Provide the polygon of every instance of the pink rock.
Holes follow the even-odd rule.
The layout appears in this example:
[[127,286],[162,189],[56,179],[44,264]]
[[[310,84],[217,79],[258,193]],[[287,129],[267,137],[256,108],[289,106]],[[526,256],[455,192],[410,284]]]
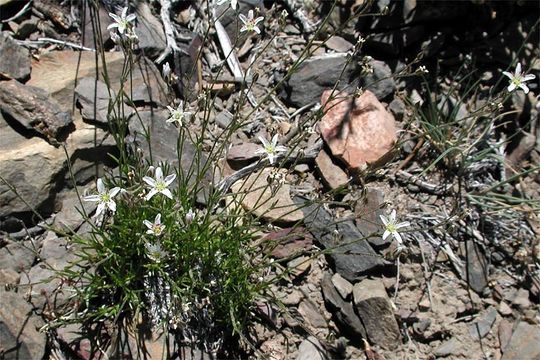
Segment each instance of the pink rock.
[[368,90],[364,91],[362,95],[353,100],[352,96],[344,92],[334,92],[333,98],[329,100],[332,90],[327,90],[322,95],[321,100],[325,113],[319,125],[320,130],[323,138],[328,145],[333,155],[341,160],[351,169],[359,169],[366,165],[373,165],[378,166],[383,164],[391,158],[393,148],[397,139],[395,122],[394,118],[377,99],[373,93]]

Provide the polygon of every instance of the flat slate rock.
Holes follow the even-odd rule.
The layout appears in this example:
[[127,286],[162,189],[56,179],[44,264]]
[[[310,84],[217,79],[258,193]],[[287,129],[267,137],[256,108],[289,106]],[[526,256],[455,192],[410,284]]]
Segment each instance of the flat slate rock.
[[73,122],[70,113],[63,111],[59,104],[53,99],[49,97],[47,93],[40,89],[20,83],[16,80],[0,81],[0,109],[3,113],[8,115],[26,129],[35,131],[43,136],[47,139],[57,139],[61,131],[65,129]]
[[30,54],[29,50],[17,44],[13,38],[6,32],[0,32],[0,74],[9,78],[15,79],[20,81],[24,81],[30,77],[31,69]]
[[46,333],[38,330],[44,325],[42,320],[32,312],[32,306],[25,301],[20,293],[7,292],[0,288],[0,297],[2,305],[0,307],[0,334],[2,353],[2,359],[41,359],[45,357],[46,341]]
[[[332,262],[335,267],[335,271],[349,281],[354,282],[359,280],[369,273],[382,270],[389,263],[382,258],[377,254],[366,240],[364,236],[357,228],[352,219],[336,221],[332,217],[326,210],[319,206],[315,205],[311,205],[303,208],[305,218],[304,219],[305,226],[313,235],[316,240],[326,249],[332,249],[329,255]],[[294,201],[302,202],[302,198],[296,197]]]
[[522,321],[516,326],[508,345],[503,350],[502,360],[520,359],[521,360],[534,360],[540,358],[540,325],[532,325]]
[[358,77],[359,73],[356,68],[354,61],[350,62],[343,72],[343,69],[347,63],[347,53],[338,53],[323,56],[319,56],[308,59],[299,66],[298,70],[293,73],[286,85],[285,90],[280,96],[288,103],[293,106],[300,107],[320,101],[320,97],[324,90],[333,88],[336,83],[340,81],[339,89],[350,87],[355,88],[359,81]]

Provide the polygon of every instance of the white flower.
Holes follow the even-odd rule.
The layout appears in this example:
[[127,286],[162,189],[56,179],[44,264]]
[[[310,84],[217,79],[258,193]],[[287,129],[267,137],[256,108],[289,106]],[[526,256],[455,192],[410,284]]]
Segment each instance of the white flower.
[[264,18],[262,17],[257,17],[255,20],[253,10],[249,10],[247,19],[243,14],[239,14],[239,18],[242,22],[244,24],[240,30],[240,32],[249,31],[254,31],[260,34],[261,32],[258,26],[257,25],[258,23],[264,20]]
[[168,80],[170,77],[171,73],[171,69],[169,64],[167,61],[163,67],[162,71],[162,75],[164,79]]
[[230,1],[230,5],[232,9],[236,10],[236,9],[238,5],[238,0],[218,0],[216,4],[219,5],[221,5]]
[[175,109],[169,106],[167,106],[171,116],[166,120],[166,122],[173,123],[177,123],[180,128],[183,124],[183,120],[191,117],[193,113],[186,111],[183,110],[183,102],[180,102],[180,103],[177,108],[178,109]]
[[176,178],[176,174],[168,175],[164,180],[163,173],[161,167],[157,167],[155,171],[155,179],[148,176],[143,177],[143,181],[147,183],[151,188],[150,192],[145,196],[145,200],[150,200],[155,194],[160,193],[164,195],[170,199],[173,199],[172,194],[168,187],[174,180]]
[[151,235],[160,236],[163,232],[166,226],[165,225],[161,223],[161,215],[162,214],[158,213],[155,218],[153,223],[147,220],[144,220],[143,223],[148,229],[146,233]]
[[151,244],[147,242],[145,242],[145,248],[149,257],[153,260],[157,262],[159,262],[165,257],[169,254],[168,253],[162,249],[161,245],[159,243],[153,244]]
[[382,215],[379,216],[381,220],[385,226],[385,231],[382,237],[384,241],[391,234],[396,240],[398,244],[398,248],[401,248],[403,244],[402,238],[398,231],[401,228],[405,227],[410,226],[409,222],[396,223],[396,210],[392,210],[389,218]]
[[521,88],[526,94],[529,92],[529,89],[524,83],[531,80],[535,78],[535,75],[531,74],[521,74],[521,64],[517,63],[515,71],[513,74],[509,72],[505,71],[502,73],[510,79],[510,84],[507,89],[511,92],[517,88]]
[[263,145],[263,148],[256,151],[255,154],[265,154],[267,155],[271,165],[274,161],[275,156],[276,158],[278,154],[278,153],[287,151],[286,147],[281,145],[277,145],[278,136],[277,134],[272,138],[272,142],[270,143],[265,139],[264,138],[259,136],[259,139]]
[[185,217],[185,221],[188,225],[192,223],[195,218],[196,214],[191,208],[186,214]]
[[109,15],[115,22],[107,27],[107,29],[117,28],[119,33],[122,34],[127,30],[131,28],[132,24],[130,23],[136,19],[136,18],[135,14],[131,14],[127,15],[128,8],[124,7],[120,16],[117,15],[113,13],[109,13]]
[[107,190],[100,177],[97,181],[97,185],[98,195],[91,195],[83,197],[83,201],[97,202],[98,206],[96,212],[96,216],[98,216],[106,209],[108,209],[115,213],[116,209],[116,204],[113,198],[119,193],[121,189],[119,187],[115,187],[110,190]]

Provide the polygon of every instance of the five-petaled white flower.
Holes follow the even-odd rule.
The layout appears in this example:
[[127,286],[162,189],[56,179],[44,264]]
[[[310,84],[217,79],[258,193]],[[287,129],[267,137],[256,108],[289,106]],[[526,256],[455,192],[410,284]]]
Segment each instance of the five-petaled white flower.
[[502,73],[510,79],[510,84],[507,89],[510,93],[517,88],[521,88],[526,94],[529,92],[529,89],[524,83],[531,80],[535,78],[535,75],[531,74],[521,74],[521,64],[517,63],[515,71],[513,74],[509,72],[505,71]]
[[281,145],[277,145],[278,136],[276,133],[272,139],[271,144],[263,137],[259,136],[259,139],[263,145],[263,148],[256,151],[255,154],[266,154],[271,164],[273,164],[274,160],[279,153],[286,152],[287,148]]
[[216,4],[219,5],[221,5],[225,3],[230,1],[230,5],[233,10],[237,10],[236,9],[238,5],[238,0],[218,0]]
[[165,225],[161,223],[161,215],[162,214],[158,213],[155,218],[153,223],[147,220],[144,220],[143,223],[148,229],[146,233],[151,235],[160,236],[163,232],[166,226]]
[[178,109],[171,108],[173,107],[167,106],[167,107],[170,113],[170,117],[166,120],[166,122],[173,123],[177,123],[179,127],[183,126],[183,120],[191,117],[193,113],[186,111],[183,110],[183,102],[180,102],[177,108]]
[[120,192],[121,188],[119,187],[115,187],[109,190],[107,190],[101,178],[97,179],[97,185],[98,195],[90,195],[83,197],[83,201],[97,202],[98,206],[96,212],[96,216],[98,216],[106,209],[108,209],[115,213],[116,209],[116,204],[113,198]]
[[261,32],[258,26],[257,25],[258,23],[264,20],[264,19],[265,18],[261,17],[254,18],[254,14],[253,10],[249,10],[248,15],[248,17],[244,16],[243,14],[239,14],[239,18],[242,22],[244,25],[241,27],[240,32],[249,31],[254,31],[260,34]]
[[135,20],[137,15],[133,14],[127,14],[128,8],[124,7],[120,16],[117,15],[113,13],[109,13],[109,15],[115,22],[107,27],[107,29],[117,28],[120,34],[124,34],[125,31],[130,29],[132,25],[131,22]]
[[146,250],[149,257],[153,260],[157,262],[159,262],[165,257],[169,254],[168,253],[162,249],[161,245],[159,243],[153,244],[146,242],[145,245]]
[[385,231],[382,237],[384,241],[390,234],[396,239],[398,247],[400,249],[403,245],[403,241],[401,236],[398,231],[401,228],[405,227],[410,226],[409,222],[396,223],[396,211],[394,208],[388,218],[382,215],[379,216],[381,220],[385,226]]
[[164,195],[170,199],[174,199],[173,198],[172,194],[168,187],[176,178],[176,174],[172,174],[167,176],[168,177],[163,178],[163,173],[161,167],[157,167],[155,170],[155,179],[148,176],[143,177],[143,181],[147,183],[151,188],[150,192],[145,196],[145,200],[150,200],[155,194],[160,193]]

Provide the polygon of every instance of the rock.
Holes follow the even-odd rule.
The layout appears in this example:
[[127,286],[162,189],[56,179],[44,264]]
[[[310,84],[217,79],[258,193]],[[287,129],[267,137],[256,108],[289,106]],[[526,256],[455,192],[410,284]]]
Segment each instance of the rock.
[[360,85],[363,89],[371,92],[378,100],[382,100],[388,97],[396,91],[396,85],[392,73],[388,65],[381,61],[371,59],[368,64],[373,71],[363,75],[360,79]]
[[338,292],[332,282],[330,274],[326,273],[321,282],[321,286],[324,298],[326,303],[339,324],[349,333],[354,337],[360,337],[366,339],[367,337],[365,328],[357,314],[355,312],[352,303],[344,300]]
[[97,44],[105,44],[110,36],[110,32],[107,28],[114,20],[109,16],[108,12],[104,7],[102,3],[90,4],[85,2],[82,6],[81,13],[79,18],[82,24],[81,29],[83,33],[81,37],[82,45],[89,48],[95,48]]
[[404,102],[400,99],[396,97],[392,100],[388,106],[388,110],[390,111],[397,121],[402,121],[405,113],[405,106]]
[[97,206],[95,202],[86,202],[79,199],[77,192],[73,189],[60,194],[59,195],[62,205],[61,211],[57,213],[54,219],[54,226],[68,232],[76,231],[82,224],[85,220],[82,214],[82,209],[84,209],[87,215],[91,214]]
[[307,339],[303,340],[298,349],[298,353],[295,360],[323,360],[327,359],[326,350],[322,346],[318,340],[313,336],[309,336]]
[[261,149],[261,145],[253,143],[247,142],[231,146],[227,153],[227,160],[232,169],[236,170],[246,166],[260,158],[260,155],[255,152]]
[[529,299],[530,294],[528,290],[521,288],[516,292],[514,299],[512,301],[512,305],[519,308],[519,309],[523,310],[527,309],[531,307],[531,303]]
[[260,217],[263,221],[280,224],[293,224],[303,220],[303,213],[293,201],[290,194],[291,187],[287,184],[277,185],[274,187],[268,182],[272,175],[272,169],[267,168],[251,174],[246,180],[236,182],[232,187],[233,191],[237,192],[242,191],[247,191],[246,195],[242,194],[241,199],[242,204],[247,210],[252,211],[255,216]]
[[508,344],[511,338],[512,334],[512,330],[513,324],[509,321],[505,319],[502,319],[498,327],[498,336],[500,348],[502,350],[504,350]]
[[108,117],[107,119],[109,102],[116,97],[116,93],[111,88],[111,94],[109,94],[106,84],[94,78],[87,77],[80,79],[74,91],[77,104],[81,111],[82,119],[89,121],[95,121],[104,125],[108,125]]
[[341,296],[344,300],[347,300],[352,293],[353,289],[353,285],[352,284],[337,273],[332,276],[332,283]]
[[285,94],[281,94],[285,101],[294,106],[299,107],[318,102],[322,93],[325,89],[332,88],[340,79],[339,90],[348,87],[355,88],[358,81],[354,79],[356,72],[354,61],[349,64],[342,73],[342,71],[347,62],[347,54],[342,53],[310,58],[303,62],[290,78],[285,88]]
[[287,266],[293,276],[298,277],[302,276],[303,275],[310,269],[311,265],[311,259],[307,256],[300,256],[292,260],[287,263]]
[[161,21],[152,14],[150,7],[146,2],[139,2],[136,10],[137,20],[135,31],[139,40],[138,46],[142,53],[152,59],[157,58],[166,48],[166,40]]
[[217,115],[215,119],[216,124],[222,129],[226,129],[231,125],[233,121],[234,115],[232,114],[227,110],[224,110],[217,114]]
[[25,139],[9,126],[2,126],[0,138],[11,136],[11,142],[0,143],[0,167],[4,179],[10,184],[16,187],[18,195],[11,191],[9,186],[0,181],[0,218],[16,213],[23,213],[32,211],[27,204],[31,204],[37,211],[43,214],[49,214],[53,211],[54,195],[58,180],[62,178],[66,167],[66,158],[63,150],[52,146],[40,138]]
[[323,181],[330,189],[334,190],[343,186],[347,185],[349,179],[347,175],[338,165],[334,164],[329,156],[323,148],[316,157],[315,162],[318,172],[321,177]]
[[30,75],[31,69],[30,54],[27,49],[19,45],[9,36],[7,32],[0,32],[0,75],[17,80],[22,81],[26,80]]
[[387,350],[393,350],[399,347],[401,343],[401,337],[398,326],[393,313],[391,304],[383,284],[381,281],[366,279],[354,285],[353,291],[354,303],[356,311],[363,323],[365,327],[370,343],[378,345]]
[[529,133],[518,133],[512,140],[512,146],[509,145],[507,149],[506,148],[507,153],[505,159],[506,173],[508,177],[514,176],[516,174],[521,170],[521,166],[522,162],[526,159],[534,148],[537,142],[535,136]]
[[480,294],[487,285],[488,281],[488,266],[487,261],[483,252],[479,246],[475,242],[471,241],[467,241],[466,248],[467,249],[466,256],[466,279],[470,287],[476,292]]
[[277,230],[267,234],[264,238],[265,243],[269,243],[272,249],[271,255],[279,259],[289,257],[301,252],[308,251],[312,248],[313,239],[311,235],[305,231],[305,229],[301,227],[297,227],[293,228],[288,228]]
[[[60,278],[57,271],[63,270],[79,258],[62,245],[62,240],[56,239],[57,244],[50,244],[57,246],[46,251],[55,255],[54,257],[51,256],[45,259],[45,262],[41,262],[31,268],[26,277],[21,278],[20,285],[28,289],[27,294],[32,305],[36,308],[43,308],[44,305],[54,307],[65,305],[73,295],[74,289]],[[75,271],[79,269],[75,268]]]
[[384,215],[382,208],[384,201],[384,195],[382,191],[378,189],[370,187],[366,187],[364,192],[365,196],[357,201],[355,207],[356,225],[360,232],[374,248],[386,247],[391,244],[392,240],[390,236],[384,239],[379,235],[372,235],[375,234],[382,234],[383,229],[383,225],[380,219],[380,215]]
[[363,236],[356,227],[352,220],[341,220],[337,223],[325,209],[314,205],[301,208],[304,212],[305,216],[304,222],[307,228],[313,235],[316,240],[326,249],[334,249],[329,254],[331,261],[335,267],[336,272],[349,281],[353,282],[359,280],[366,274],[381,269],[388,263],[378,256],[368,243],[363,240]]
[[[96,70],[95,55],[90,52],[62,51],[55,51],[41,55],[39,59],[32,62],[32,77],[28,84],[43,89],[60,103],[64,111],[70,111],[72,107],[72,102],[76,79],[81,79],[86,77],[95,78]],[[124,84],[124,92],[130,95],[132,101],[138,104],[159,105],[165,107],[168,103],[168,88],[161,76],[160,72],[152,62],[143,56],[134,65],[130,80],[131,84]],[[124,57],[121,52],[106,52],[104,55],[107,66],[108,79],[112,89],[117,93],[121,85],[120,81],[123,71]],[[102,69],[101,61],[98,69]]]
[[350,168],[356,170],[360,169],[367,165],[380,166],[390,159],[397,138],[396,133],[395,121],[392,115],[386,111],[382,105],[370,91],[366,91],[353,101],[344,93],[340,93],[330,101],[331,90],[323,92],[321,102],[324,106],[325,113],[319,124],[319,128],[323,138],[330,148],[333,155],[343,161]]
[[11,286],[15,286],[19,283],[20,279],[20,274],[15,271],[11,269],[0,269],[0,288],[4,289],[8,289]]
[[488,334],[496,319],[497,311],[495,307],[490,307],[477,321],[470,325],[469,330],[470,335],[474,340],[478,340],[484,337]]
[[2,353],[2,359],[42,359],[45,355],[47,337],[45,332],[38,331],[44,324],[40,318],[32,313],[32,307],[17,293],[0,290],[0,297],[2,300],[2,305],[0,308],[0,334]]
[[309,299],[303,299],[298,307],[298,311],[302,316],[305,321],[314,328],[322,329],[327,327],[327,323],[323,316],[320,313],[317,306],[314,302]]
[[298,305],[303,298],[303,293],[293,288],[286,293],[277,296],[277,297],[284,305],[289,306],[294,306]]
[[505,301],[501,301],[499,305],[499,309],[498,309],[501,315],[506,316],[512,315],[512,310]]
[[[182,148],[177,153],[179,130],[171,123],[165,122],[169,117],[169,111],[165,109],[158,109],[154,110],[146,110],[140,111],[129,118],[129,130],[132,140],[129,144],[135,153],[139,147],[145,159],[155,166],[162,162],[166,163],[174,167],[179,167],[187,179],[187,183],[195,189],[196,196],[199,202],[204,202],[207,197],[210,187],[213,181],[211,172],[208,169],[201,178],[196,178],[201,175],[196,173],[196,169],[202,169],[208,166],[207,162],[209,161],[204,153],[197,149],[193,143],[187,139],[182,143]],[[150,138],[150,145],[145,136],[145,130],[149,132]],[[178,161],[178,153],[182,154]]]
[[72,122],[71,115],[67,112],[63,111],[58,103],[52,99],[48,98],[47,94],[41,90],[31,86],[24,85],[15,80],[0,81],[0,108],[4,115],[8,115],[26,129],[34,131],[42,135],[47,139],[58,139],[61,131],[66,129]]
[[340,53],[344,53],[354,48],[354,45],[350,43],[350,42],[339,36],[335,35],[333,35],[326,40],[325,45],[327,48],[335,51]]
[[502,360],[520,359],[521,360],[531,360],[540,358],[540,325],[531,325],[521,320],[516,327],[508,344],[503,350]]
[[12,270],[18,273],[25,272],[30,269],[36,258],[36,244],[29,240],[30,241],[12,242],[8,242],[7,245],[0,248],[0,269]]
[[455,338],[452,338],[444,342],[435,349],[434,354],[435,356],[440,357],[445,357],[454,354],[454,352],[458,349],[459,343]]

